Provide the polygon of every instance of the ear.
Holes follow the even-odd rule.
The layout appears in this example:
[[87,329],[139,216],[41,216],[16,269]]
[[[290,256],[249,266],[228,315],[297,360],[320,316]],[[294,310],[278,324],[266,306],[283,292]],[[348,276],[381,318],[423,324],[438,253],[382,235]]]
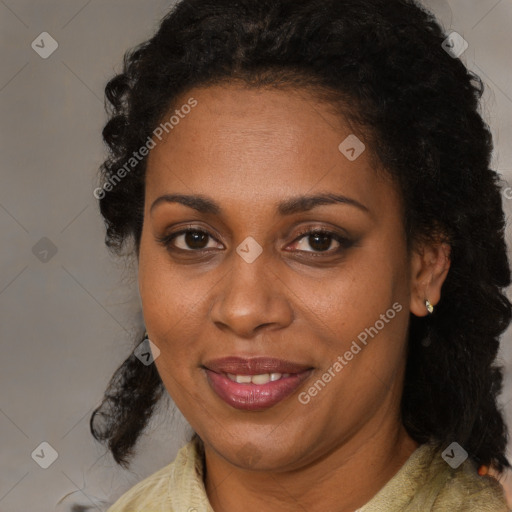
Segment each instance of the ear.
[[419,317],[426,316],[428,313],[425,303],[427,298],[434,307],[438,303],[441,297],[441,289],[450,268],[450,245],[445,242],[440,241],[436,242],[427,242],[418,244],[413,250],[410,260],[411,279],[410,284],[411,295],[410,300],[410,312]]

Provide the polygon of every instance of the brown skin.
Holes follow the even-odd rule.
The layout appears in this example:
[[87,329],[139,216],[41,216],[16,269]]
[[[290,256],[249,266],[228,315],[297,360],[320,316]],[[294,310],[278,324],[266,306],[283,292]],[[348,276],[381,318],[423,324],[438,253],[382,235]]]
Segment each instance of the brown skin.
[[[449,247],[442,243],[418,246],[411,254],[407,251],[401,202],[396,186],[373,167],[369,147],[354,161],[349,161],[337,147],[354,130],[330,108],[303,90],[299,92],[242,88],[234,84],[194,89],[179,99],[178,106],[193,96],[199,104],[150,152],[147,169],[144,223],[139,256],[139,285],[148,337],[162,350],[155,362],[169,394],[205,444],[207,494],[213,508],[223,512],[256,511],[352,511],[364,504],[390,479],[419,445],[409,437],[400,421],[399,411],[406,357],[406,341],[409,313],[426,316],[425,298],[437,305],[449,266]],[[314,366],[313,375],[292,395],[266,411],[240,411],[226,404],[210,388],[202,366],[208,360],[233,355],[245,357],[270,356]],[[298,393],[308,390],[365,329],[376,322],[396,302],[403,308],[306,406],[298,401]],[[361,202],[369,211],[347,204],[330,204],[285,216],[277,214],[275,205],[288,197],[321,192],[338,193]],[[150,212],[151,205],[161,194],[198,194],[210,197],[222,207],[222,214],[204,214],[182,204],[162,202]],[[334,238],[328,238],[324,252],[320,243],[298,231],[302,228],[322,229],[348,236],[355,244],[336,253],[340,245]],[[185,228],[189,224],[212,235],[197,245],[182,235],[170,242],[170,251],[155,239]],[[250,235],[264,250],[252,264],[239,257],[235,249]]]

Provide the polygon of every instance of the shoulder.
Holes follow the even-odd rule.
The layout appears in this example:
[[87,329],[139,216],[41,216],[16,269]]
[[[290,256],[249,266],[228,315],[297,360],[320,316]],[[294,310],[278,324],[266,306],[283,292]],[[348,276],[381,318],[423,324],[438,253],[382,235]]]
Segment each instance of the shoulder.
[[507,512],[508,508],[503,487],[494,477],[488,475],[482,476],[478,474],[476,464],[468,457],[457,469],[452,469],[441,456],[441,450],[436,450],[434,454],[429,473],[430,481],[438,474],[442,483],[437,490],[435,499],[432,504],[432,512],[448,511],[453,512]]
[[181,510],[183,500],[188,501],[191,496],[198,494],[196,487],[200,484],[200,475],[198,471],[198,466],[201,462],[197,453],[197,448],[192,441],[181,448],[173,462],[155,472],[136,484],[126,492],[109,508],[106,512],[133,512],[137,511],[166,512],[172,512],[176,510]]
[[468,463],[464,468],[454,474],[447,477],[445,485],[441,490],[433,506],[434,511],[450,510],[450,512],[507,512],[508,508],[505,497],[504,491],[500,483],[493,476],[480,476],[472,464]]
[[[106,512],[131,512],[137,510],[146,510],[150,504],[152,507],[163,506],[170,476],[173,470],[174,462],[173,462],[150,475],[136,484],[118,498],[112,506]],[[158,507],[151,510],[160,510]]]
[[439,445],[427,443],[419,446],[395,475],[372,499],[356,512],[508,512],[504,490],[499,482],[490,476],[479,476],[475,463],[469,458],[455,467],[450,466],[442,456],[443,451]]

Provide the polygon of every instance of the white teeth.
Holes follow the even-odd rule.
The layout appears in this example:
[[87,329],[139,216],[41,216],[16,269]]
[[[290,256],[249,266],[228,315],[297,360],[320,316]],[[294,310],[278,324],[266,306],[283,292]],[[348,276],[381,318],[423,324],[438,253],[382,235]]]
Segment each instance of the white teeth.
[[277,373],[253,375],[237,375],[228,373],[227,375],[229,379],[235,382],[247,384],[251,383],[255,384],[260,385],[279,380],[282,378],[289,377],[290,374],[286,373],[282,374],[281,373]]
[[257,384],[259,385],[268,383],[271,379],[271,376],[268,374],[262,374],[260,375],[255,375],[251,377],[251,380],[253,384]]

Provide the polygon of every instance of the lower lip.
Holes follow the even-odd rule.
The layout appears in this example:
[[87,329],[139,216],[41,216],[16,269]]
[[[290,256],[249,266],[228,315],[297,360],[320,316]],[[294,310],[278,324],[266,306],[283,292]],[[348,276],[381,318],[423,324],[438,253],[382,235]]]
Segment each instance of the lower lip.
[[205,369],[208,381],[210,385],[217,395],[229,405],[237,409],[247,410],[252,411],[263,410],[273,406],[289,396],[308,378],[312,371],[311,369],[297,374],[292,374],[288,377],[283,378],[260,385],[250,383],[246,384],[237,383],[228,378],[225,374],[216,373],[208,369]]

